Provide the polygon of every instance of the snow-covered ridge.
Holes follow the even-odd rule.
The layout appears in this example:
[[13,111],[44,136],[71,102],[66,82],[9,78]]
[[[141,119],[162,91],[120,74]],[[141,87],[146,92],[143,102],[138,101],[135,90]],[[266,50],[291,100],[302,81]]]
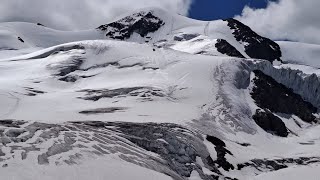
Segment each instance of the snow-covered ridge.
[[[195,43],[199,50],[197,53],[203,52],[208,54],[217,55],[225,54],[229,56],[242,57],[249,57],[253,58],[266,59],[272,61],[281,58],[281,52],[276,43],[266,38],[259,36],[248,27],[244,25],[240,22],[233,19],[210,21],[201,21],[195,20],[168,12],[164,10],[153,8],[155,9],[144,9],[132,13],[106,25],[102,25],[96,29],[75,32],[69,31],[58,31],[39,25],[28,23],[0,23],[0,36],[6,39],[0,47],[7,50],[10,49],[19,50],[27,48],[31,48],[40,47],[45,48],[64,43],[86,40],[109,39],[123,40],[128,41],[142,43],[147,43],[159,45],[159,42],[165,42],[167,48],[174,45],[181,46],[183,42],[176,38],[182,35],[201,35],[203,40],[210,43],[212,46],[205,45],[201,42]],[[228,46],[227,50],[235,52],[228,53],[225,49],[219,49],[224,48]],[[224,45],[220,45],[222,41]]]
[[8,41],[1,41],[0,47],[5,47],[15,49],[31,48],[40,47],[45,48],[65,43],[84,40],[90,40],[101,39],[103,36],[96,30],[74,31],[62,31],[56,30],[36,24],[20,22],[9,22],[7,23],[0,23],[0,35],[3,39],[4,37],[9,38]]
[[[210,39],[220,39],[234,45],[236,49],[241,49],[241,52],[252,58],[262,59],[266,59],[270,61],[276,60],[280,60],[281,56],[281,51],[279,45],[269,39],[260,36],[249,28],[249,27],[234,19],[228,19],[224,22],[220,21],[216,21],[206,22],[189,19],[176,15],[170,13],[159,9],[153,10],[145,10],[125,17],[115,22],[101,26],[97,29],[104,31],[107,37],[123,40],[128,39],[135,33],[141,36],[145,42],[153,42],[157,41],[170,40],[172,36],[177,37],[177,32],[184,32],[189,34],[181,34],[187,36],[196,34],[205,36]],[[235,56],[239,57],[239,53]],[[174,40],[178,38],[173,38]]]

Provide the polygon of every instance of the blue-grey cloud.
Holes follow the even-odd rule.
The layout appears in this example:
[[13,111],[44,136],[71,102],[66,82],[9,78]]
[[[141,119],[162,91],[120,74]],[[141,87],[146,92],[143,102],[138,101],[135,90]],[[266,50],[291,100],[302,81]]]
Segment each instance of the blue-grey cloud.
[[320,20],[319,22],[320,13],[319,9],[320,5],[320,0],[279,0],[279,2],[270,2],[266,9],[253,9],[248,7],[244,8],[241,16],[235,17],[240,20],[246,24],[252,27],[254,30],[263,35],[269,37],[273,39],[282,39],[298,41],[320,44]]

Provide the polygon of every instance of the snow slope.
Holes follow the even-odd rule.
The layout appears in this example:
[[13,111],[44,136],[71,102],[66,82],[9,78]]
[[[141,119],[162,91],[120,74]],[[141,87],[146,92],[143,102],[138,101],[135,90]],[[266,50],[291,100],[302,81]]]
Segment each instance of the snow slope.
[[[3,48],[10,48],[21,49],[25,47],[48,47],[69,42],[84,40],[101,39],[101,35],[98,31],[94,30],[80,31],[76,32],[72,31],[68,32],[69,31],[61,31],[55,30],[42,26],[30,23],[14,22],[10,22],[6,23],[0,23],[1,35],[3,37],[5,37],[9,40],[0,42]],[[18,40],[19,36],[24,42],[24,43]]]
[[[34,59],[29,55],[30,60],[10,61],[5,61],[1,63],[4,66],[1,71],[2,92],[18,91],[19,106],[22,109],[16,109],[15,113],[7,114],[3,111],[1,118],[14,119],[24,119],[51,122],[68,118],[73,118],[87,120],[88,116],[77,113],[91,107],[102,108],[110,106],[128,108],[128,111],[111,114],[109,117],[110,121],[115,118],[124,122],[130,115],[131,121],[164,122],[172,122],[183,121],[187,119],[197,118],[198,115],[197,108],[206,103],[211,95],[210,88],[206,86],[210,83],[210,74],[213,68],[226,60],[220,58],[213,61],[211,57],[202,56],[199,63],[198,57],[169,50],[158,50],[154,53],[151,46],[131,43],[112,41],[87,41],[71,44],[82,46],[86,49],[72,49],[66,52],[62,52],[39,59]],[[153,100],[147,101],[143,99],[137,102],[136,98],[126,98],[118,102],[114,102],[114,99],[102,99],[97,102],[84,101],[78,98],[86,95],[85,90],[116,89],[133,87],[148,87],[159,90],[161,94]],[[72,63],[79,59],[84,60],[78,69],[68,74],[79,78],[75,83],[70,83],[59,80],[61,78],[66,76],[59,76],[59,68]],[[37,96],[36,98],[26,96],[29,88],[46,92]],[[106,120],[104,116],[95,115],[89,118],[93,120]],[[29,113],[36,107],[44,113],[39,114]],[[193,69],[194,63],[199,64],[199,69]],[[16,100],[8,96],[8,103]],[[161,108],[165,104],[169,109]],[[70,105],[70,109],[65,107],[66,104]],[[84,75],[89,78],[80,78]],[[51,49],[42,51],[44,53]],[[22,73],[17,73],[22,69]],[[187,113],[178,113],[182,111]],[[196,77],[197,81],[193,81]],[[145,107],[149,107],[148,111]]]

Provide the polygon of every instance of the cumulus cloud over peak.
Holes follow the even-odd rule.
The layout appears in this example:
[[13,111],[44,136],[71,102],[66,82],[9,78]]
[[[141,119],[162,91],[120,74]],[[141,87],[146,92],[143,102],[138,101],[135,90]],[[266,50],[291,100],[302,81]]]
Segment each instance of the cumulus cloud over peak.
[[102,24],[104,24],[110,21],[116,17],[126,12],[147,7],[157,7],[181,14],[187,15],[189,8],[191,4],[191,0],[1,0],[0,11],[0,22],[18,21],[38,23],[38,22],[50,27],[67,30],[80,29],[85,29],[94,28]]
[[266,9],[253,9],[246,6],[243,11],[241,16],[237,16],[236,18],[253,28],[258,33],[273,39],[278,40],[289,40],[320,44],[320,27],[319,14],[320,0],[279,0],[279,2],[270,2]]

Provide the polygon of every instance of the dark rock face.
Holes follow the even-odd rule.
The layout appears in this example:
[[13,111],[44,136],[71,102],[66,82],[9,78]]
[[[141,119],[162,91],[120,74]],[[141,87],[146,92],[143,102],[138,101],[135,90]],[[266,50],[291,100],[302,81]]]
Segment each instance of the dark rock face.
[[282,84],[279,83],[269,76],[265,75],[262,71],[258,70],[254,71],[256,77],[254,79],[254,83],[255,85],[251,93],[252,98],[253,98],[258,106],[263,109],[267,109],[274,113],[294,114],[299,117],[304,121],[309,123],[316,122],[316,117],[312,114],[317,112],[317,108],[314,107],[311,103],[304,101],[302,97],[294,92]]
[[234,19],[233,20],[232,18],[224,20],[228,22],[228,26],[233,30],[234,30],[233,34],[237,41],[245,43],[245,51],[251,58],[262,59],[268,60],[272,62],[275,60],[280,60],[282,53],[279,45],[273,41],[267,38],[261,36],[256,33],[249,27],[238,21]]
[[228,162],[226,158],[225,157],[226,154],[233,155],[230,151],[226,149],[226,146],[224,142],[218,138],[215,138],[217,137],[207,135],[206,139],[214,145],[215,145],[215,149],[217,153],[217,160],[212,163],[214,163],[218,165],[218,167],[222,167],[225,171],[234,170],[234,166]]
[[267,132],[283,137],[287,137],[288,135],[288,131],[285,125],[282,120],[271,113],[272,112],[267,111],[257,110],[255,116],[254,114],[253,118],[258,125]]
[[225,54],[229,56],[234,57],[245,58],[239,51],[225,40],[223,39],[218,39],[216,44],[215,46],[220,53]]
[[134,32],[138,34],[142,37],[144,37],[148,34],[156,31],[165,24],[161,19],[155,16],[154,16],[152,11],[148,11],[150,12],[142,12],[136,13],[130,16],[128,16],[115,22],[105,25],[103,25],[97,28],[98,29],[105,32],[107,37],[114,39],[123,40],[130,38],[130,37]]

